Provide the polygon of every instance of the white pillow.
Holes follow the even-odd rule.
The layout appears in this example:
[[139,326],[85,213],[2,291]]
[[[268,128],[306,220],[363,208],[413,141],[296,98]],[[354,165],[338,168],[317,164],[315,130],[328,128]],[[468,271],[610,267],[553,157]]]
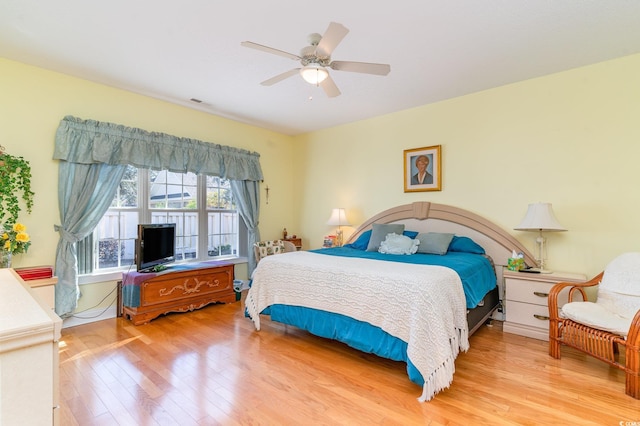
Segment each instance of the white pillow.
[[420,244],[419,240],[415,240],[407,236],[401,235],[394,233],[389,233],[381,244],[378,251],[385,254],[404,254],[408,255],[416,253],[418,249],[418,245]]

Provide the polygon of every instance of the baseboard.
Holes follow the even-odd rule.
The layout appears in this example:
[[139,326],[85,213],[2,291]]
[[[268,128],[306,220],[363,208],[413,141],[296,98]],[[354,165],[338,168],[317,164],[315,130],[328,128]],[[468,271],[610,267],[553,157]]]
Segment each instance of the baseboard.
[[111,306],[105,310],[104,308],[85,311],[81,313],[76,314],[63,320],[62,329],[86,324],[102,320],[116,318],[117,310],[115,306]]

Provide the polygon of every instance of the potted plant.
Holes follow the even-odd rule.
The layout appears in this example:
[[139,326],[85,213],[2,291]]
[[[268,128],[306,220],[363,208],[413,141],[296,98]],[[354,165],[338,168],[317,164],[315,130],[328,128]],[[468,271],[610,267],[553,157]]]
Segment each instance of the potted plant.
[[31,170],[29,162],[22,157],[13,156],[3,151],[4,147],[0,146],[0,223],[6,227],[10,227],[18,221],[18,217],[21,210],[20,203],[20,198],[24,201],[28,214],[32,211],[34,193],[31,190]]
[[4,147],[0,146],[0,267],[11,267],[11,258],[13,254],[25,253],[31,244],[25,226],[17,222],[21,210],[20,201],[24,201],[28,214],[32,210],[34,194],[31,190],[31,170],[29,162],[22,157],[17,157],[4,152]]

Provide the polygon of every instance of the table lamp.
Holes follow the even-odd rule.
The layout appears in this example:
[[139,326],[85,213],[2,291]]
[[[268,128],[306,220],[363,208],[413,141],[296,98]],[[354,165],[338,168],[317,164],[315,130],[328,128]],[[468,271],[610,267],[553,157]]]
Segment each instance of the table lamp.
[[523,220],[514,230],[531,231],[535,231],[539,232],[536,242],[537,246],[536,259],[539,267],[534,269],[541,273],[549,273],[553,272],[545,269],[545,239],[542,233],[546,232],[564,231],[568,230],[559,223],[554,214],[550,203],[536,203],[529,204],[527,212]]
[[340,228],[342,226],[350,226],[350,224],[346,218],[345,208],[334,208],[328,221],[327,220],[327,225],[338,226],[336,234],[336,246],[340,247],[343,243],[343,234]]

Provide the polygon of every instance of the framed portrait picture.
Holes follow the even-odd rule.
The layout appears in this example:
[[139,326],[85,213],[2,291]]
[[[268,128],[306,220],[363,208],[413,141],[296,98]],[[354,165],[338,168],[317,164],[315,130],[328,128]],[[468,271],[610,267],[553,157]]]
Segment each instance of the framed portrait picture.
[[441,177],[442,168],[441,157],[441,145],[404,150],[404,192],[440,191],[442,186]]

